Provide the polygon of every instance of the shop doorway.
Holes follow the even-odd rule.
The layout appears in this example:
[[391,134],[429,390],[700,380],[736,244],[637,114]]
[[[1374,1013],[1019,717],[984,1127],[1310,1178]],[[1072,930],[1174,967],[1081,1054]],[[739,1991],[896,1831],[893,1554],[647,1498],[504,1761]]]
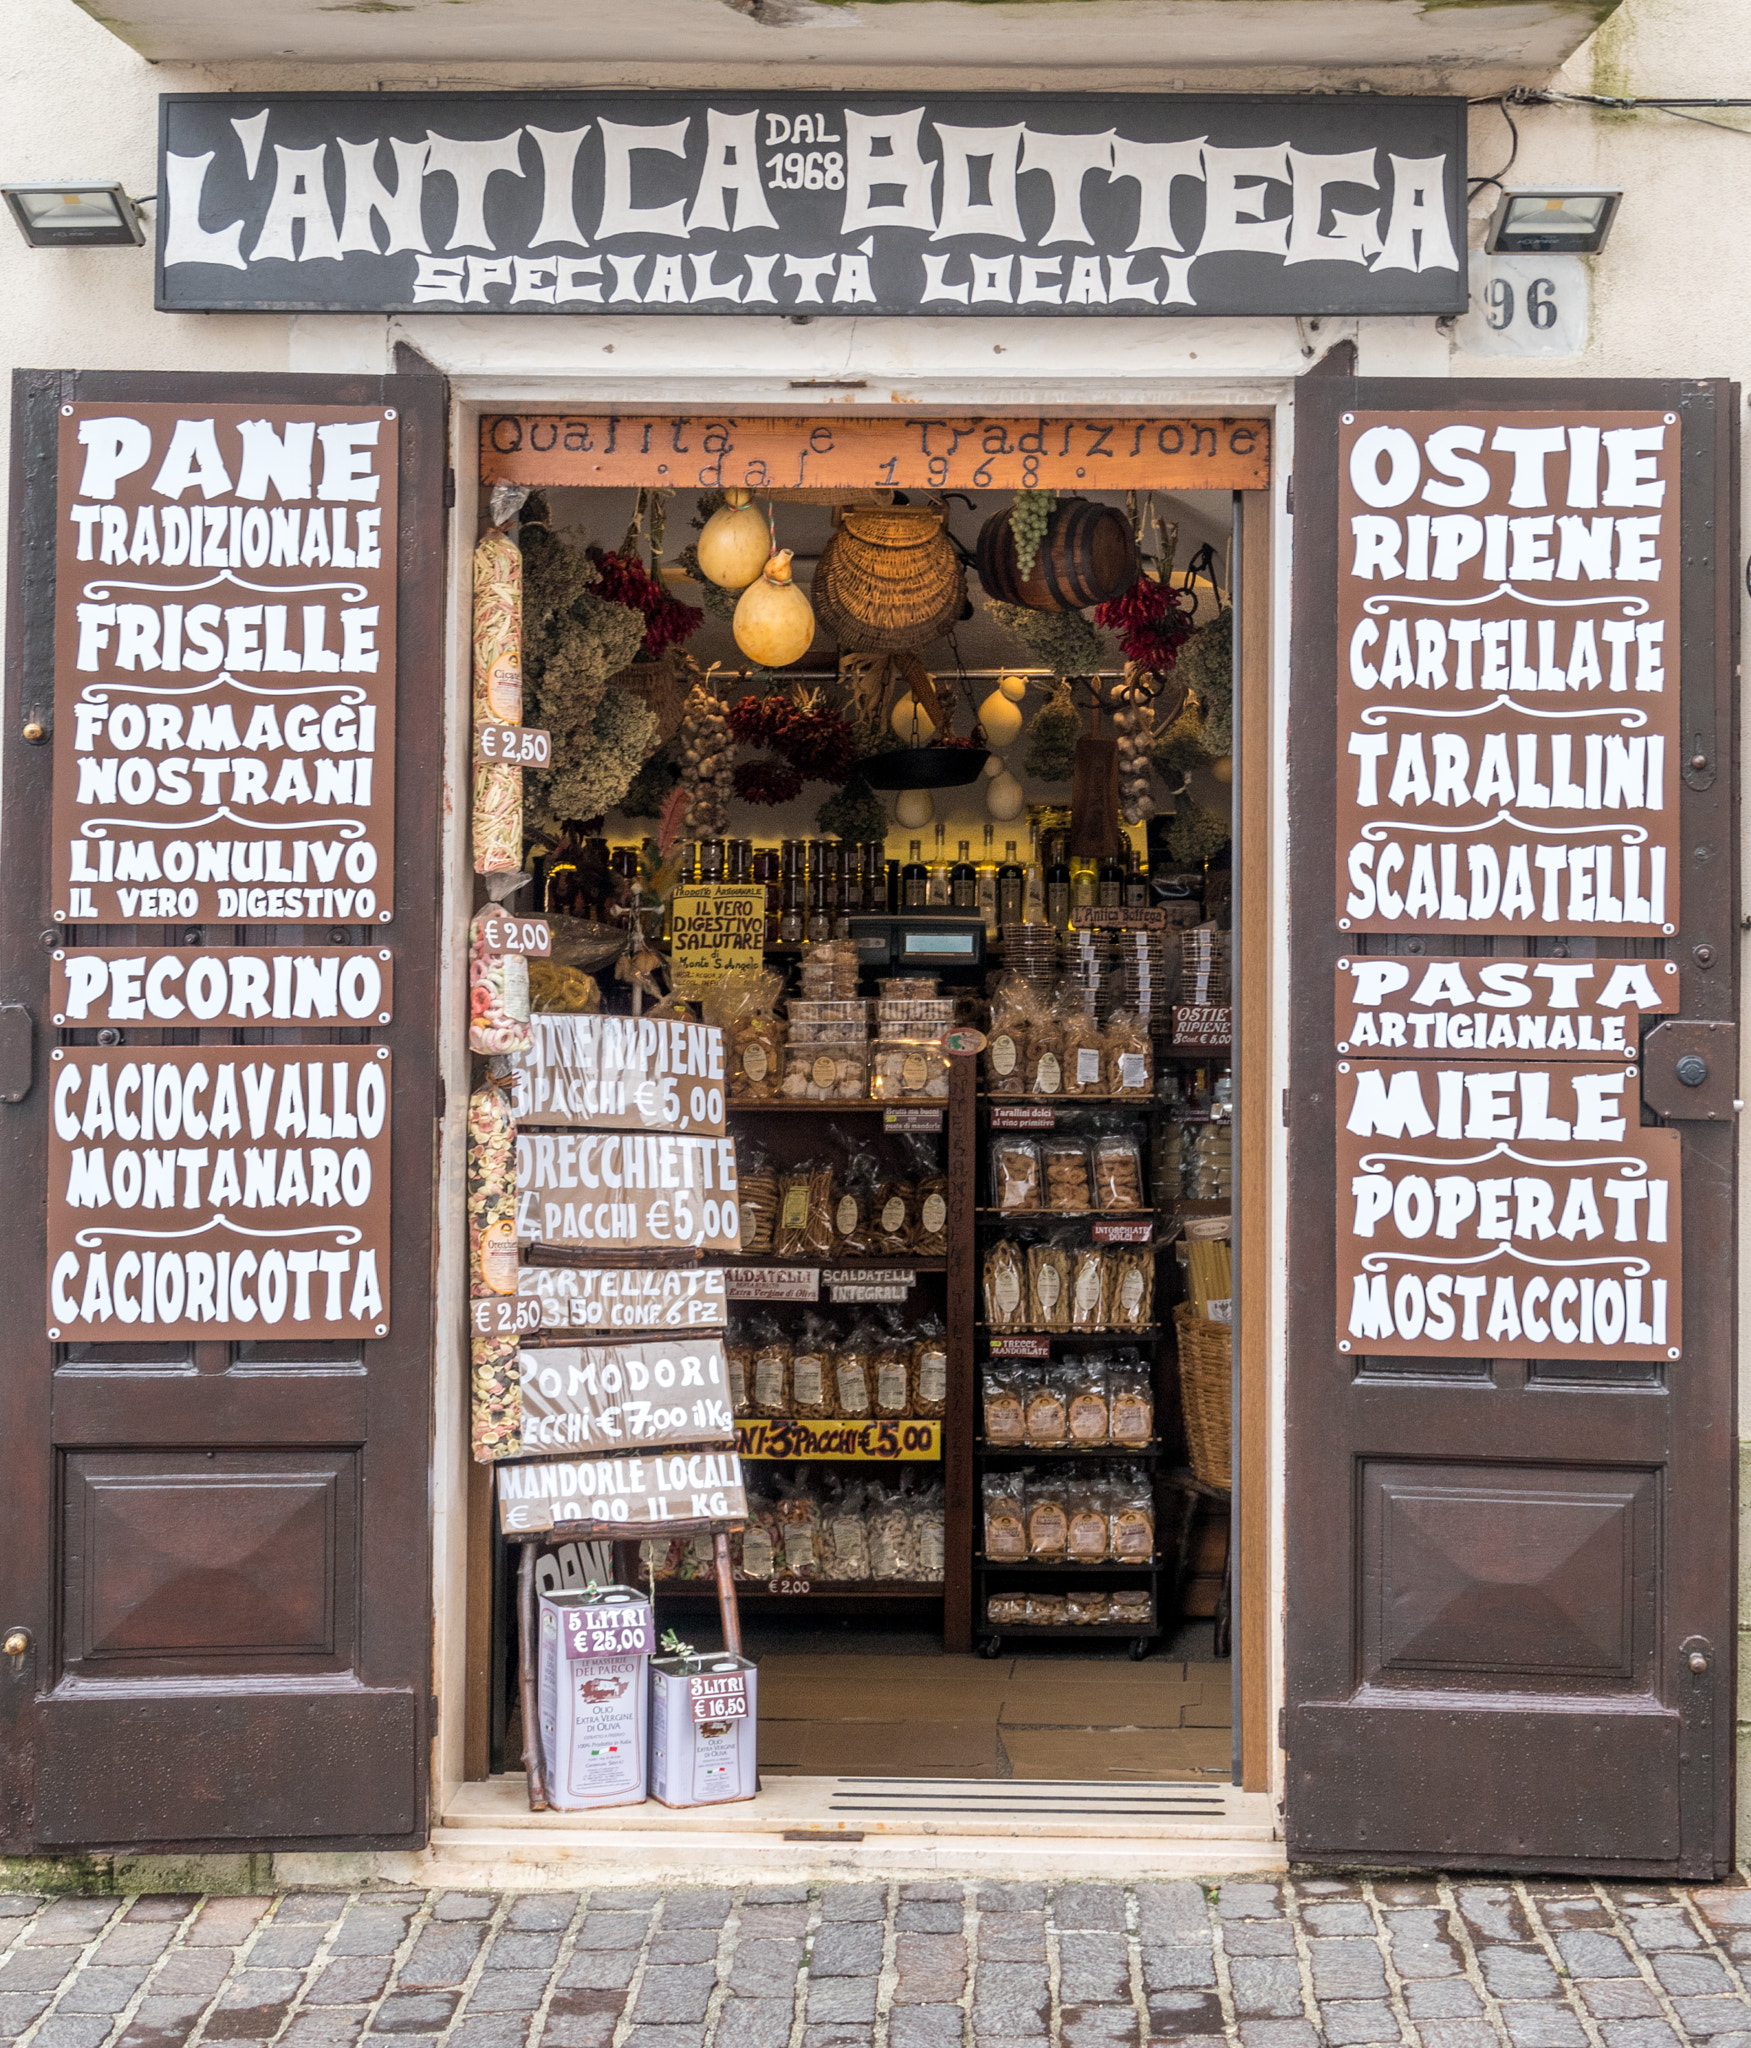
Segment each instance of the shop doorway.
[[[1263,1278],[1246,1303],[1258,1232],[1234,1236],[1248,1158],[1262,1206],[1265,907],[1237,840],[1264,820],[1268,599],[1268,433],[1262,421],[755,421],[490,415],[481,423],[482,483],[530,489],[520,516],[536,602],[594,549],[598,590],[666,596],[705,615],[658,661],[627,665],[612,683],[670,719],[703,674],[744,738],[723,829],[698,835],[700,870],[772,881],[771,970],[790,1029],[758,1048],[770,1075],[736,1068],[729,1109],[747,1182],[778,1210],[780,1229],[728,1265],[811,1280],[801,1301],[751,1278],[729,1312],[753,1519],[736,1546],[745,1649],[759,1661],[762,1777],[903,1782],[927,1812],[961,1784],[1266,1785]],[[1099,849],[1069,855],[1069,831],[1089,792],[1073,758],[1078,733],[1107,732],[1127,681],[1122,618],[1078,640],[1066,612],[993,613],[976,566],[981,535],[1008,521],[1028,474],[1005,450],[1064,450],[1034,476],[1122,524],[1172,597],[1180,644],[1158,666],[1125,786],[1148,794]],[[959,738],[983,715],[1007,787],[993,798],[989,776],[918,799],[860,791],[859,763],[798,776],[776,707],[917,741],[893,651],[861,645],[842,596],[815,588],[851,508],[938,513],[961,561],[968,602],[915,652]],[[945,1061],[941,1095],[784,1088],[806,1041],[833,1053],[832,1022],[797,985],[799,942],[863,918],[952,909],[963,888],[1009,891],[1012,860],[1019,918],[992,914],[968,972],[864,971],[841,1000],[869,1007],[854,1059],[877,1072],[909,998],[1010,1045],[1013,1071],[982,1058]],[[639,761],[636,787],[593,819],[565,811],[571,761],[557,757],[548,814],[536,785],[534,887],[512,903],[596,921],[656,821],[689,735]],[[756,489],[755,503],[818,615],[805,655],[769,672],[748,658],[694,551],[726,485],[793,474],[824,481]],[[484,1653],[471,1709],[470,1776],[519,1773],[514,1567],[476,1490],[472,1630]],[[718,1641],[705,1546],[562,1546],[541,1567],[555,1585],[613,1574],[655,1586],[660,1624],[703,1646]],[[913,1375],[905,1409],[916,1454],[897,1461],[797,1457],[786,1424],[835,1419],[847,1361],[873,1388],[897,1358]],[[1063,1080],[1067,1024],[1086,1013],[1098,1068],[1130,1014],[1141,1024],[1149,1082],[1117,1100],[1105,1081]],[[1149,935],[1054,932],[1060,865],[1081,906],[1085,857],[1092,891],[1165,914]],[[784,1197],[813,1183],[834,1201],[875,1201],[868,1235],[784,1226]],[[558,726],[569,713],[541,663],[564,639],[531,616],[524,656],[529,723]],[[1112,1301],[1148,1276],[1142,1312],[1056,1313],[1082,1251]],[[944,1381],[921,1387],[916,1351],[933,1337],[947,1355]],[[1105,443],[1132,455],[1114,489],[1088,451]],[[918,1204],[896,1236],[880,1231],[879,1208],[893,1198]],[[1103,1534],[1084,1563],[1057,1524]]]

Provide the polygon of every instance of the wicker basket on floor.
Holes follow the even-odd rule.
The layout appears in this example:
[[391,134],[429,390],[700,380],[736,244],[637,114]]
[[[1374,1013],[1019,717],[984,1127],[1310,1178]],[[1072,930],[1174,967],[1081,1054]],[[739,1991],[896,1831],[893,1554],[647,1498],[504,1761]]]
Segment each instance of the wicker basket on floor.
[[1232,1328],[1226,1323],[1198,1318],[1183,1303],[1174,1310],[1178,1350],[1181,1398],[1191,1470],[1202,1483],[1224,1489],[1231,1489],[1232,1385]]

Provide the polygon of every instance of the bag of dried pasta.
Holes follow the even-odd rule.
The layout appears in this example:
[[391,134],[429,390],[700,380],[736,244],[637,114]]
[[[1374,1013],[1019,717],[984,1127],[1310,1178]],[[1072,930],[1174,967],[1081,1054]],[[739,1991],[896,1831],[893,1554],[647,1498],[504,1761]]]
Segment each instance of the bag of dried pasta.
[[842,1258],[875,1253],[879,1226],[877,1215],[878,1164],[873,1148],[866,1143],[854,1145],[845,1171],[838,1184],[833,1213],[834,1237],[833,1257]]
[[1098,1564],[1107,1560],[1110,1547],[1110,1530],[1106,1481],[1101,1476],[1089,1475],[1074,1479],[1067,1489],[1066,1503],[1068,1519],[1066,1549],[1069,1561],[1085,1564]]
[[1024,1515],[1028,1558],[1055,1563],[1064,1560],[1068,1536],[1067,1488],[1064,1479],[1055,1473],[1045,1472],[1028,1484]]
[[1085,1006],[1079,998],[1069,998],[1061,1007],[1061,1058],[1063,1092],[1068,1096],[1099,1095],[1105,1092],[1104,1070],[1106,1047],[1105,1035],[1096,1021],[1092,1006]]
[[1070,1442],[1080,1447],[1092,1447],[1106,1444],[1110,1435],[1110,1410],[1105,1374],[1098,1365],[1084,1364],[1075,1368],[1071,1378],[1068,1407],[1068,1434]]
[[832,1414],[830,1375],[829,1371],[831,1327],[818,1313],[805,1315],[800,1335],[794,1344],[791,1361],[791,1414],[800,1418],[817,1419]]
[[873,1414],[874,1366],[876,1333],[868,1318],[862,1318],[845,1337],[834,1355],[832,1364],[835,1392],[835,1414],[840,1418],[856,1420],[869,1418]]
[[1069,1329],[1071,1251],[1067,1246],[1057,1241],[1032,1244],[1028,1249],[1028,1322],[1032,1328],[1051,1332]]
[[741,1222],[742,1250],[747,1255],[762,1256],[771,1254],[778,1206],[778,1174],[765,1150],[756,1144],[739,1145],[737,1197]]
[[884,1255],[903,1255],[912,1251],[917,1222],[917,1197],[914,1182],[904,1173],[890,1171],[883,1176],[877,1192],[876,1226],[877,1232],[876,1250]]
[[947,1235],[948,1191],[946,1177],[935,1163],[935,1142],[927,1137],[914,1137],[910,1145],[916,1168],[915,1181],[916,1221],[911,1249],[919,1258],[941,1258],[947,1256]]
[[1114,1443],[1130,1446],[1143,1446],[1153,1438],[1153,1394],[1147,1370],[1139,1364],[1114,1366],[1108,1372],[1108,1390],[1111,1436]]
[[873,1366],[874,1412],[878,1419],[902,1419],[911,1412],[912,1353],[910,1344],[897,1328],[891,1324],[883,1330],[875,1351]]
[[1106,1287],[1108,1323],[1113,1328],[1132,1330],[1148,1327],[1153,1322],[1154,1255],[1151,1247],[1115,1246],[1108,1251]]
[[1115,1560],[1131,1563],[1151,1561],[1155,1552],[1155,1515],[1153,1495],[1147,1475],[1135,1467],[1113,1476],[1108,1489],[1111,1554]]
[[866,1520],[866,1485],[834,1474],[827,1479],[820,1520],[820,1538],[823,1577],[837,1582],[867,1581],[871,1576],[870,1550]]
[[1024,1399],[1024,1434],[1028,1448],[1058,1448],[1067,1441],[1067,1406],[1061,1376],[1047,1369],[1030,1375]]
[[780,1471],[774,1478],[775,1503],[783,1547],[782,1570],[808,1577],[816,1577],[819,1567],[820,1506],[811,1489],[806,1468],[791,1474]]
[[989,1096],[1018,1096],[1027,1092],[1027,1038],[1041,1012],[1034,990],[1019,974],[1004,974],[993,989],[990,1029],[982,1062]]
[[1026,1270],[1019,1249],[1009,1240],[1000,1240],[988,1249],[985,1256],[983,1276],[986,1323],[993,1329],[1018,1329],[1026,1326],[1028,1311]]
[[757,1416],[788,1417],[792,1412],[792,1390],[791,1386],[792,1346],[772,1319],[765,1319],[755,1330],[751,1377],[752,1409]]
[[[521,725],[522,556],[516,544],[504,530],[495,528],[480,540],[473,558],[473,711],[475,727]],[[523,858],[522,768],[478,759],[473,766],[472,839],[475,872],[483,874],[519,872]]]
[[753,1413],[751,1395],[755,1347],[752,1342],[736,1335],[724,1346],[732,1411],[737,1417]]
[[1018,1446],[1024,1442],[1024,1408],[1015,1368],[1000,1364],[988,1365],[984,1374],[982,1399],[984,1440],[990,1445],[1011,1447]]
[[1134,1012],[1122,1011],[1114,1014],[1109,1021],[1105,1045],[1106,1093],[1117,1096],[1149,1097],[1154,1089],[1153,1044],[1147,1021]]
[[1070,1327],[1075,1330],[1098,1331],[1106,1326],[1105,1264],[1101,1248],[1090,1246],[1076,1249],[1072,1254],[1070,1281]]
[[940,1318],[930,1315],[917,1327],[912,1348],[912,1388],[910,1410],[912,1417],[939,1418],[946,1413],[948,1355],[944,1327]]
[[1024,1508],[1024,1472],[1018,1471],[985,1474],[983,1485],[984,1556],[995,1562],[1022,1562],[1027,1554]]

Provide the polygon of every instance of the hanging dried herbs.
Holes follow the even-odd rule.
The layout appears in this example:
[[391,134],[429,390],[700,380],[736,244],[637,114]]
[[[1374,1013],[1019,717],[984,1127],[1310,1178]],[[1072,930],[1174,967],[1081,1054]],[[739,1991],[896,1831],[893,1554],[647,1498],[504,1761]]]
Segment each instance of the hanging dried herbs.
[[1181,648],[1175,666],[1175,677],[1187,687],[1188,695],[1177,717],[1158,735],[1150,749],[1150,758],[1165,775],[1182,775],[1233,753],[1232,612],[1223,610],[1216,619],[1194,632]]
[[1081,735],[1081,721],[1073,700],[1071,677],[1060,677],[1048,702],[1034,716],[1027,729],[1024,771],[1032,778],[1049,781],[1066,781],[1073,776],[1077,741]]
[[671,597],[633,554],[609,552],[592,546],[586,553],[597,571],[598,595],[638,611],[646,625],[642,651],[651,658],[659,655],[668,647],[681,645],[704,624],[704,612]]
[[824,835],[855,843],[885,839],[888,829],[887,812],[881,799],[860,776],[854,776],[844,787],[821,804],[816,817],[817,829]]
[[639,817],[657,817],[680,781],[680,773],[668,750],[664,748],[644,763],[618,806],[624,815]]
[[1168,849],[1173,857],[1187,867],[1199,867],[1230,841],[1231,821],[1205,810],[1182,795],[1178,800],[1174,821],[1167,834]]
[[702,586],[704,610],[725,621],[732,620],[741,592],[726,589],[710,580],[699,565],[697,544],[690,544],[677,558],[677,564],[690,580]]
[[1079,612],[1044,612],[987,598],[986,605],[993,617],[1038,657],[1041,663],[1059,673],[1089,673],[1108,665],[1104,643],[1086,616]]

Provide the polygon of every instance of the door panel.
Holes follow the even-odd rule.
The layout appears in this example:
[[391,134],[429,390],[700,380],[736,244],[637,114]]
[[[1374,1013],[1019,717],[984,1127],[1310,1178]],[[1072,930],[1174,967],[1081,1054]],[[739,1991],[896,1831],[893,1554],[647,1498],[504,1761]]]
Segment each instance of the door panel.
[[[1330,378],[1306,382],[1297,402],[1295,623],[1290,712],[1291,996],[1287,1535],[1286,1826],[1292,1858],[1707,1878],[1731,1867],[1735,1554],[1735,1130],[1703,1113],[1656,1116],[1644,1092],[1639,1119],[1680,1133],[1683,1354],[1619,1359],[1344,1355],[1338,1346],[1337,1211],[1352,1192],[1340,1180],[1331,978],[1339,954],[1668,957],[1679,967],[1681,1020],[1724,1022],[1736,1015],[1736,391],[1699,383],[1367,382]],[[1685,741],[1666,786],[1679,811],[1681,925],[1667,938],[1625,938],[1603,926],[1523,937],[1339,931],[1337,798],[1354,749],[1334,713],[1348,651],[1333,632],[1340,572],[1353,538],[1340,514],[1338,452],[1347,414],[1404,416],[1421,431],[1477,413],[1577,414],[1658,410],[1680,428],[1680,532],[1664,542],[1682,561],[1676,677]],[[1471,702],[1424,693],[1373,722],[1437,715],[1450,727]],[[1688,1091],[1673,1084],[1659,1099],[1683,1113]],[[1438,586],[1416,604],[1451,617]]]
[[[8,914],[0,926],[0,1004],[21,1004],[34,1023],[34,1063],[21,1099],[0,1098],[0,1173],[19,1199],[0,1251],[0,1284],[15,1313],[0,1385],[0,1435],[8,1445],[7,1541],[0,1545],[0,1626],[28,1630],[28,1654],[0,1662],[0,1849],[417,1846],[426,1836],[431,1617],[428,1600],[438,912],[444,387],[436,378],[169,377],[22,372],[15,380],[3,835]],[[399,474],[395,575],[394,919],[365,925],[50,924],[50,792],[57,752],[73,735],[53,730],[56,441],[62,406],[247,406],[274,421],[313,405],[378,408],[396,421]],[[247,1339],[157,1339],[130,1330],[59,1346],[47,1340],[45,1203],[53,1050],[99,1043],[95,1029],[58,1030],[48,1021],[50,952],[63,944],[147,948],[390,947],[396,969],[394,1020],[380,1028],[125,1028],[127,1047],[383,1046],[394,1072],[390,1133],[389,1335],[370,1341],[306,1341],[267,1330]],[[28,720],[50,728],[43,745],[16,740]]]

